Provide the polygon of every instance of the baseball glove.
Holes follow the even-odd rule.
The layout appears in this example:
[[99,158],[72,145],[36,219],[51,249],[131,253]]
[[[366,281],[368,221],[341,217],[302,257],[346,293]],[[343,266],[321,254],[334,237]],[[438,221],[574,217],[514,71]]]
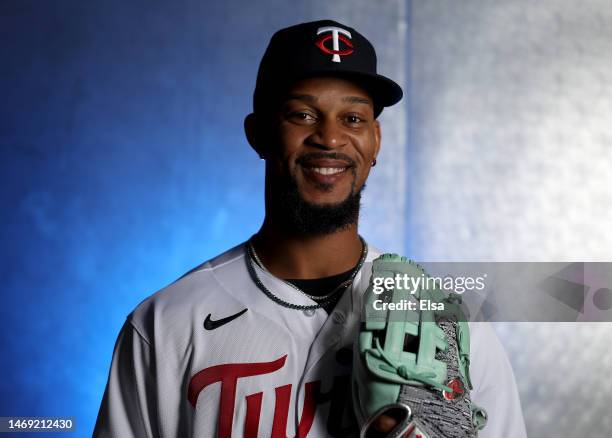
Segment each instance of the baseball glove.
[[370,284],[364,296],[364,317],[356,343],[352,381],[353,406],[361,429],[360,437],[370,436],[373,424],[381,414],[393,413],[396,425],[386,437],[457,438],[473,438],[486,425],[486,412],[471,402],[469,392],[472,387],[469,374],[469,326],[460,308],[461,296],[454,293],[447,294],[425,279],[430,278],[420,265],[394,254],[385,254],[374,260]]

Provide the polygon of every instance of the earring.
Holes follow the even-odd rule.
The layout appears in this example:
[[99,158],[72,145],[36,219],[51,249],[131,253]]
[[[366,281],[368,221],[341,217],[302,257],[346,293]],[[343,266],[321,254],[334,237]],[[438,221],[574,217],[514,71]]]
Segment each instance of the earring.
[[371,167],[375,167],[377,163],[377,161],[378,160],[374,159],[371,164]]

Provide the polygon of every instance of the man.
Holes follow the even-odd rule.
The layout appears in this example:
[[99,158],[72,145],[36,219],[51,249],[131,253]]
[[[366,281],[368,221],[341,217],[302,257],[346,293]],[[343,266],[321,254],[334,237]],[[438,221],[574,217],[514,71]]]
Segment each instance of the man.
[[[356,430],[350,395],[352,345],[359,325],[363,280],[369,275],[363,265],[379,255],[358,235],[358,218],[361,193],[381,146],[380,111],[402,99],[401,87],[376,73],[375,48],[357,31],[334,21],[318,21],[285,28],[274,35],[261,62],[254,97],[254,112],[245,119],[245,131],[250,144],[266,163],[265,195],[266,215],[260,231],[247,242],[197,267],[171,285],[146,299],[130,314],[118,338],[94,437],[218,437],[353,436]],[[500,345],[489,326],[474,326],[472,337],[473,400],[489,410],[489,424],[482,437],[524,437],[525,433],[511,369]],[[384,418],[377,427],[385,431],[393,426],[393,418]]]

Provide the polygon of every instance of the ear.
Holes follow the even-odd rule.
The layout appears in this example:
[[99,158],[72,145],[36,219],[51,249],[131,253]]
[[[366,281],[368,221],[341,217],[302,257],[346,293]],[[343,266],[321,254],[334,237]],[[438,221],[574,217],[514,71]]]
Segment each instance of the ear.
[[374,135],[375,147],[373,159],[375,160],[378,155],[380,149],[381,143],[381,131],[380,124],[378,120],[374,120]]
[[264,144],[261,140],[261,133],[258,133],[258,125],[255,113],[251,113],[246,116],[244,122],[244,128],[246,137],[248,141],[251,146],[259,156],[263,159],[265,158]]

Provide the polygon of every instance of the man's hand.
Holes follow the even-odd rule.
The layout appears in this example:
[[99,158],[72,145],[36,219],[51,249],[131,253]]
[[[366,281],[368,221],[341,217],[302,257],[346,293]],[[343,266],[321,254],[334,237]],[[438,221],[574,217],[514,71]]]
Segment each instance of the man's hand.
[[[391,409],[374,420],[370,428],[366,433],[366,438],[385,438],[398,424],[403,418],[404,413],[399,410],[395,410]],[[402,436],[404,438],[408,438],[408,432]]]

